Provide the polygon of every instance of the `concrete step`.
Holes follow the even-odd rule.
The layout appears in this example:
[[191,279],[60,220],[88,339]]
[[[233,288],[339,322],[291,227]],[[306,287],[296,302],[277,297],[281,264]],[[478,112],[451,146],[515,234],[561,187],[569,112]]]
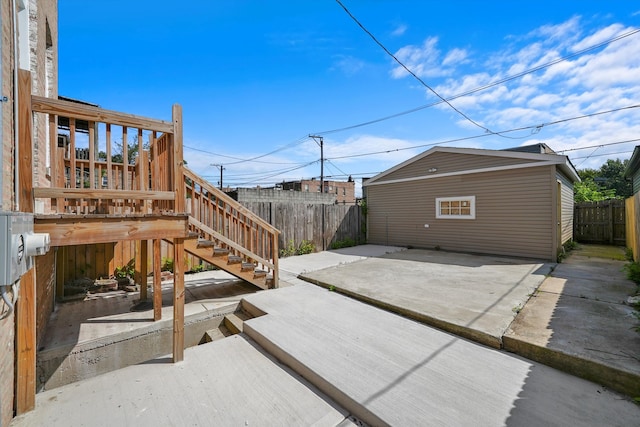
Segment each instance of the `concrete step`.
[[[172,349],[173,326],[171,317],[156,322],[148,321],[143,327],[133,320],[132,328],[87,341],[54,346],[38,352],[36,364],[38,383],[36,387],[38,391],[48,390],[153,359],[171,353]],[[220,335],[230,334],[224,325],[224,317],[239,310],[239,302],[211,310],[206,310],[185,316],[185,348],[196,346],[202,343],[221,339]]]
[[225,327],[222,322],[217,328],[211,329],[206,331],[203,336],[199,344],[203,344],[223,339],[233,334]]
[[245,321],[251,318],[251,315],[245,312],[241,311],[237,311],[237,312],[229,314],[224,317],[224,326],[228,329],[231,334],[238,334],[243,332],[243,326]]

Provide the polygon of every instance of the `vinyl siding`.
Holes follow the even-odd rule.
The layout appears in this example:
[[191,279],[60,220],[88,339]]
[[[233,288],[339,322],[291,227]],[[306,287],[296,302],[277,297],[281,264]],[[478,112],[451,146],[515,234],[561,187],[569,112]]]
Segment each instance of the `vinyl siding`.
[[[486,253],[546,259],[553,259],[553,230],[554,224],[551,193],[552,185],[556,185],[551,165],[540,167],[481,173],[416,181],[370,186],[367,190],[369,243],[422,247],[439,247],[445,250]],[[476,196],[476,219],[435,219],[435,198],[440,197],[453,197],[458,196]]]
[[561,227],[562,237],[562,242],[563,244],[568,241],[573,239],[573,227],[574,203],[573,184],[566,176],[559,172],[556,172],[556,178],[561,182],[561,201],[562,211],[561,215],[562,221]]
[[[393,172],[382,178],[378,182],[392,181],[392,180],[447,173],[478,169],[522,164],[534,162],[533,160],[491,156],[489,155],[478,155],[455,153],[435,152],[429,155]],[[427,171],[432,168],[438,169],[436,173],[432,174]]]
[[633,194],[640,192],[640,170],[636,171],[635,171],[632,177],[632,188]]

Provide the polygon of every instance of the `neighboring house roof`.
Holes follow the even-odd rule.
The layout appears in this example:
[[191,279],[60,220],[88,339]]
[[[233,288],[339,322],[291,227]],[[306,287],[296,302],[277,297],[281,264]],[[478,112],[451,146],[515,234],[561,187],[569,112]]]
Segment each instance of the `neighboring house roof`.
[[528,153],[551,154],[556,154],[554,150],[550,148],[547,144],[542,143],[533,144],[529,145],[510,148],[505,149],[502,151],[528,152]]
[[624,177],[630,178],[637,173],[640,168],[640,146],[636,146],[626,168],[624,172]]
[[503,157],[524,160],[531,160],[531,163],[523,163],[511,165],[486,168],[472,169],[447,173],[429,173],[425,170],[425,175],[402,179],[393,181],[394,182],[409,181],[432,178],[502,170],[516,169],[528,167],[537,167],[547,165],[555,165],[573,182],[579,182],[580,179],[576,169],[569,160],[567,156],[555,154],[542,154],[537,152],[533,153],[520,151],[467,148],[445,147],[436,146],[385,171],[364,182],[362,186],[368,186],[392,182],[392,181],[383,181],[382,178],[406,166],[435,153],[454,153],[472,155]]

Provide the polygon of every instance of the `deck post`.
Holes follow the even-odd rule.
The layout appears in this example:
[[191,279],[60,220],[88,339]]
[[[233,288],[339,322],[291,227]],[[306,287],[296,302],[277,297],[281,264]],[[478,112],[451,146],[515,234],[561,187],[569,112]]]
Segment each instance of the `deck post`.
[[[17,416],[35,408],[36,382],[36,278],[35,266],[20,278],[20,291],[16,307],[16,335],[15,339],[16,351],[16,386],[15,403]],[[20,69],[18,83],[18,106],[19,140],[14,142],[19,145],[19,177],[20,193],[15,195],[19,202],[20,210],[24,212],[34,212],[33,183],[33,154],[31,98],[31,73]]]
[[[184,305],[185,301],[184,288],[184,238],[176,238],[174,241],[174,282],[173,315],[173,363],[184,360]],[[174,207],[174,213],[185,213],[185,190],[183,164],[183,142],[182,109],[180,105],[174,104],[172,109],[173,129],[173,169],[174,173],[173,178],[173,186],[175,194]]]
[[184,306],[185,300],[184,277],[184,238],[176,238],[174,241],[174,281],[173,306],[173,363],[178,362],[183,360],[184,356]]
[[162,301],[161,278],[161,239],[154,239],[153,242],[153,299],[154,321],[161,320],[162,314]]
[[145,301],[148,299],[147,290],[148,261],[148,240],[137,240],[135,243],[135,279],[140,287],[140,301]]

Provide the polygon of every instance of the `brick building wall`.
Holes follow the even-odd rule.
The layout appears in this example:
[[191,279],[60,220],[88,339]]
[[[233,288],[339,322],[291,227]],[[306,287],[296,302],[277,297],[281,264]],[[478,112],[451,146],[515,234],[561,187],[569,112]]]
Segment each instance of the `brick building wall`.
[[[21,37],[28,37],[28,44],[19,44],[22,48],[28,46],[28,63],[21,68],[29,68],[32,73],[33,94],[45,96],[57,96],[57,0],[26,0],[27,9],[23,13],[29,16],[24,22],[29,26],[28,31],[21,31]],[[2,122],[2,185],[0,185],[0,209],[7,211],[15,210],[14,177],[14,152],[15,148],[14,131],[14,87],[13,83],[14,67],[14,35],[12,1],[2,0],[0,6],[2,71],[2,96],[8,97],[8,102],[1,102]],[[0,320],[0,426],[7,426],[13,417],[14,411],[15,369],[15,317],[13,313]],[[36,262],[41,266],[43,273],[42,277],[38,277],[36,309],[38,326],[40,334],[53,307],[52,293],[54,289],[54,255],[53,253]],[[47,154],[47,124],[44,118],[34,123],[34,151],[33,155],[34,167],[34,185],[49,185],[46,178]],[[4,302],[0,302],[0,317],[7,313]]]
[[[2,111],[2,167],[1,210],[13,210],[13,145],[13,52],[13,29],[11,17],[11,7],[9,1],[0,1],[0,21],[2,25],[1,53],[2,57],[2,95],[9,97],[9,102],[0,103]],[[13,416],[14,388],[15,344],[15,316],[11,314],[0,321],[0,426],[7,426]],[[7,307],[0,300],[0,318],[6,314]]]
[[336,200],[335,194],[327,194],[306,192],[283,190],[278,190],[271,188],[266,189],[258,188],[239,188],[234,191],[229,193],[232,197],[240,203],[251,202],[297,203],[320,204],[334,204]]
[[[351,181],[330,181],[324,180],[324,194],[331,194],[335,196],[335,202],[341,204],[355,204],[355,182]],[[283,190],[291,190],[306,193],[320,193],[321,182],[318,180],[312,179],[314,180],[305,180],[285,182],[281,184]]]

